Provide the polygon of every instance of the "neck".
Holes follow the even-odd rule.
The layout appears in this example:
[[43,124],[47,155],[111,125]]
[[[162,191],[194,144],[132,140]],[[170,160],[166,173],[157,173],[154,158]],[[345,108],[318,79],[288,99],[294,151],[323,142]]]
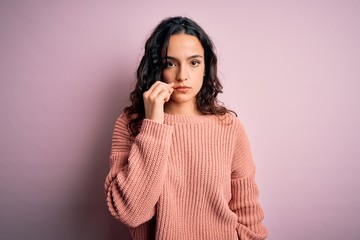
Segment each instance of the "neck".
[[201,114],[197,109],[195,103],[191,102],[182,103],[178,103],[171,101],[170,101],[166,103],[164,107],[164,112],[168,114],[177,115],[201,115]]

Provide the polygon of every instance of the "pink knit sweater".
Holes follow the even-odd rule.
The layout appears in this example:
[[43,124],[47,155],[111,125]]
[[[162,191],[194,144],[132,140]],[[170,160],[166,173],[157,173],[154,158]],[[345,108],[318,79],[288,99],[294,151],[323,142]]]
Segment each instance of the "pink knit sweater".
[[127,129],[127,120],[123,115],[118,118],[114,130],[110,162],[110,170],[105,183],[108,207],[112,215],[128,226],[133,239],[140,240],[154,239],[159,240],[237,240],[258,240],[265,239],[267,235],[267,229],[261,224],[263,213],[258,201],[258,191],[254,177],[255,169],[247,137],[239,120],[231,114],[227,114],[222,120],[213,115],[189,116],[165,114],[165,123],[161,124],[145,119],[142,124],[140,132],[136,138],[131,138]]

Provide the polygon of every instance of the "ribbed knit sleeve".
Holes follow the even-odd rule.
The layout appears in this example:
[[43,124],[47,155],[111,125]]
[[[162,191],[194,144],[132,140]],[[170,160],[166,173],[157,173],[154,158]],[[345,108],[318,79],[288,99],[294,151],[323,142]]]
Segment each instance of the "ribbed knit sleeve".
[[132,141],[127,126],[127,121],[126,117],[122,116],[117,121],[114,130],[111,154],[110,159],[110,170],[106,178],[105,185],[105,189],[108,207],[112,215],[119,220],[130,227],[136,227],[152,218],[155,213],[155,206],[162,191],[167,169],[167,161],[170,151],[171,139],[173,131],[173,127],[168,125],[158,123],[145,119],[142,124],[140,132]]
[[232,196],[229,205],[230,209],[236,213],[238,217],[238,224],[237,231],[239,239],[244,240],[261,240],[266,238],[268,234],[267,230],[261,223],[264,217],[264,215],[258,200],[259,192],[255,180],[255,167],[252,156],[248,139],[246,134],[242,125],[238,121],[238,126],[234,152],[232,169],[231,190]]

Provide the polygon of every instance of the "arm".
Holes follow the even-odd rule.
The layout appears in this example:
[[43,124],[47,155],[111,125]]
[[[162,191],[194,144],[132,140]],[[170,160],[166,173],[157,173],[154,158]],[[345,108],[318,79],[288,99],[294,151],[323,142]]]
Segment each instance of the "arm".
[[248,139],[244,130],[243,126],[239,123],[233,159],[231,185],[232,197],[229,205],[230,209],[236,213],[238,217],[238,226],[237,230],[239,238],[243,240],[261,240],[266,238],[268,234],[267,229],[262,225],[261,221],[263,220],[264,216],[263,212],[258,201],[259,192],[255,180],[255,166],[253,160]]
[[171,139],[173,128],[170,126],[158,123],[145,119],[143,121],[140,132],[132,142],[130,139],[130,135],[127,128],[127,119],[123,116],[117,120],[114,131],[110,161],[110,170],[106,178],[105,185],[105,190],[107,198],[107,204],[112,215],[130,227],[136,227],[152,218],[155,213],[155,206],[161,193],[165,178],[167,167],[167,160],[170,150]]

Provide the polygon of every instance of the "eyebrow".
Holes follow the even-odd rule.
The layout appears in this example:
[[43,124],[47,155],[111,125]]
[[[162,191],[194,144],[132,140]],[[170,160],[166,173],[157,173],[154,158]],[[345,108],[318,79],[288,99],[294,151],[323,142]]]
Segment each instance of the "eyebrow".
[[[186,58],[188,60],[195,58],[203,58],[203,56],[201,55],[193,55]],[[178,61],[180,61],[176,58],[171,56],[167,56],[166,59],[170,59]]]

